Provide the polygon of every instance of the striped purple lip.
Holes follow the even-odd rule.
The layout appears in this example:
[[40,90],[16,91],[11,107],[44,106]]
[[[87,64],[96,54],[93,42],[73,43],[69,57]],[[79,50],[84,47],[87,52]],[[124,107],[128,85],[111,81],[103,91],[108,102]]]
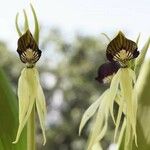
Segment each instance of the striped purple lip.
[[26,33],[21,36],[18,41],[18,46],[17,51],[19,54],[20,58],[22,62],[28,64],[29,66],[33,66],[39,59],[41,56],[41,51],[38,47],[38,46],[33,37],[30,31],[28,30],[27,29]]
[[138,57],[139,53],[139,51],[137,51],[138,48],[136,43],[126,38],[122,32],[119,32],[117,36],[108,44],[106,52],[107,59],[112,62],[112,61],[116,61],[119,62],[122,67],[125,67],[127,62],[130,60],[135,58]]

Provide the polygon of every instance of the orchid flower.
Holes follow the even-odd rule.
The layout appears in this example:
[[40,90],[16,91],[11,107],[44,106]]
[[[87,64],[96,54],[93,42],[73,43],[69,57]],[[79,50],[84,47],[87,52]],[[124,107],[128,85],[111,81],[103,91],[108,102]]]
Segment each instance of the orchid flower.
[[[79,129],[79,135],[83,128],[89,119],[97,112],[96,117],[91,130],[88,143],[87,150],[92,150],[93,146],[98,142],[104,137],[107,130],[108,124],[108,120],[109,114],[111,115],[115,125],[115,131],[114,138],[115,142],[118,134],[117,144],[121,140],[123,131],[125,131],[125,148],[128,144],[132,134],[134,138],[137,146],[136,125],[137,103],[136,90],[135,92],[134,86],[136,79],[135,73],[130,67],[130,60],[134,59],[134,58],[138,57],[139,53],[137,49],[137,44],[134,42],[126,38],[122,32],[119,32],[117,36],[108,44],[106,52],[106,56],[109,62],[101,65],[98,71],[98,77],[95,78],[101,83],[108,84],[110,83],[110,87],[102,94],[98,100],[93,103],[85,112],[82,118]],[[119,104],[119,108],[118,113],[116,121],[113,112],[113,107],[115,100]],[[122,114],[124,114],[124,120],[122,125],[121,122]],[[119,126],[121,126],[121,130],[119,134],[118,133]]]
[[[16,26],[20,37],[18,41],[18,46],[17,51],[19,55],[21,61],[25,64],[25,68],[23,69],[19,78],[18,85],[18,91],[19,111],[19,125],[15,141],[12,143],[17,143],[23,129],[29,120],[31,113],[35,106],[36,106],[37,110],[43,135],[43,144],[47,143],[46,142],[45,129],[45,123],[46,112],[45,97],[42,88],[40,84],[39,75],[38,71],[35,65],[40,58],[42,53],[38,46],[38,36],[34,37],[32,35],[29,29],[28,24],[25,25],[27,26],[27,28],[24,34],[22,34],[19,30],[18,26]],[[35,22],[36,26],[35,33],[38,31],[37,22]],[[31,6],[33,13],[35,14],[33,7]],[[27,23],[27,16],[25,15],[26,22]],[[35,16],[35,21],[37,21]]]

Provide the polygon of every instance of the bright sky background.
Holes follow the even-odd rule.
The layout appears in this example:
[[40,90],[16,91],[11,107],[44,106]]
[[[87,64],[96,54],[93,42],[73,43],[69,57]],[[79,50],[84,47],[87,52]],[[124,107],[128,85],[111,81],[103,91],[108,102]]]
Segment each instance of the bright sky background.
[[68,38],[76,31],[80,32],[84,34],[94,34],[99,37],[101,32],[104,32],[111,36],[117,31],[121,30],[127,33],[127,37],[135,39],[140,32],[142,34],[141,38],[140,47],[150,34],[150,0],[90,0],[33,0],[35,1],[27,0],[1,0],[0,11],[0,39],[4,40],[9,43],[9,47],[10,45],[15,51],[16,47],[17,36],[14,24],[15,16],[17,12],[22,13],[22,9],[25,8],[30,14],[29,5],[30,1],[34,4],[39,20],[45,28],[49,28],[55,26],[59,27]]

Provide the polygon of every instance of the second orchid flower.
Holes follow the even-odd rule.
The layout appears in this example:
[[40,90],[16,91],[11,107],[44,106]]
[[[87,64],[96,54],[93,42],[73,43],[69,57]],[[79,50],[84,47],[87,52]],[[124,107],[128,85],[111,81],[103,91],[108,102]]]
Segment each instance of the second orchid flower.
[[[104,64],[100,67],[98,71],[98,75],[96,78],[100,83],[109,84],[110,82],[110,87],[104,92],[100,98],[96,101],[87,109],[82,118],[79,129],[80,134],[82,130],[87,121],[94,115],[97,110],[97,114],[96,119],[91,130],[91,131],[87,148],[88,150],[92,150],[92,147],[101,140],[104,136],[106,132],[108,124],[108,117],[110,113],[115,124],[115,133],[114,138],[116,142],[117,135],[119,126],[121,125],[121,118],[123,113],[125,115],[124,119],[124,123],[122,124],[121,131],[118,137],[118,144],[122,137],[122,132],[126,131],[125,134],[125,148],[128,145],[131,135],[133,135],[137,146],[136,128],[136,124],[137,102],[137,98],[135,92],[134,86],[136,79],[135,73],[130,67],[130,60],[134,59],[134,58],[138,57],[139,53],[137,49],[137,44],[131,40],[127,39],[122,32],[119,32],[117,36],[108,44],[106,52],[106,57],[110,62]],[[119,104],[119,108],[118,113],[116,121],[113,112],[113,107],[115,100]]]

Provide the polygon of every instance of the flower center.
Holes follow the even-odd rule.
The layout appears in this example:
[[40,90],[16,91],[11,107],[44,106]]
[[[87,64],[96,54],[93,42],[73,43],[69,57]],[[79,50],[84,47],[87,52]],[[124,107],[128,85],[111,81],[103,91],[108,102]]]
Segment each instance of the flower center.
[[26,58],[30,60],[31,59],[34,57],[34,51],[31,49],[27,49],[25,52]]
[[39,51],[35,51],[30,48],[26,49],[21,55],[21,60],[25,63],[32,65],[31,66],[35,63],[37,62],[40,57],[40,52]]
[[123,49],[117,53],[114,57],[114,60],[117,61],[122,61],[120,62],[132,59],[133,55],[130,51],[127,51]]

